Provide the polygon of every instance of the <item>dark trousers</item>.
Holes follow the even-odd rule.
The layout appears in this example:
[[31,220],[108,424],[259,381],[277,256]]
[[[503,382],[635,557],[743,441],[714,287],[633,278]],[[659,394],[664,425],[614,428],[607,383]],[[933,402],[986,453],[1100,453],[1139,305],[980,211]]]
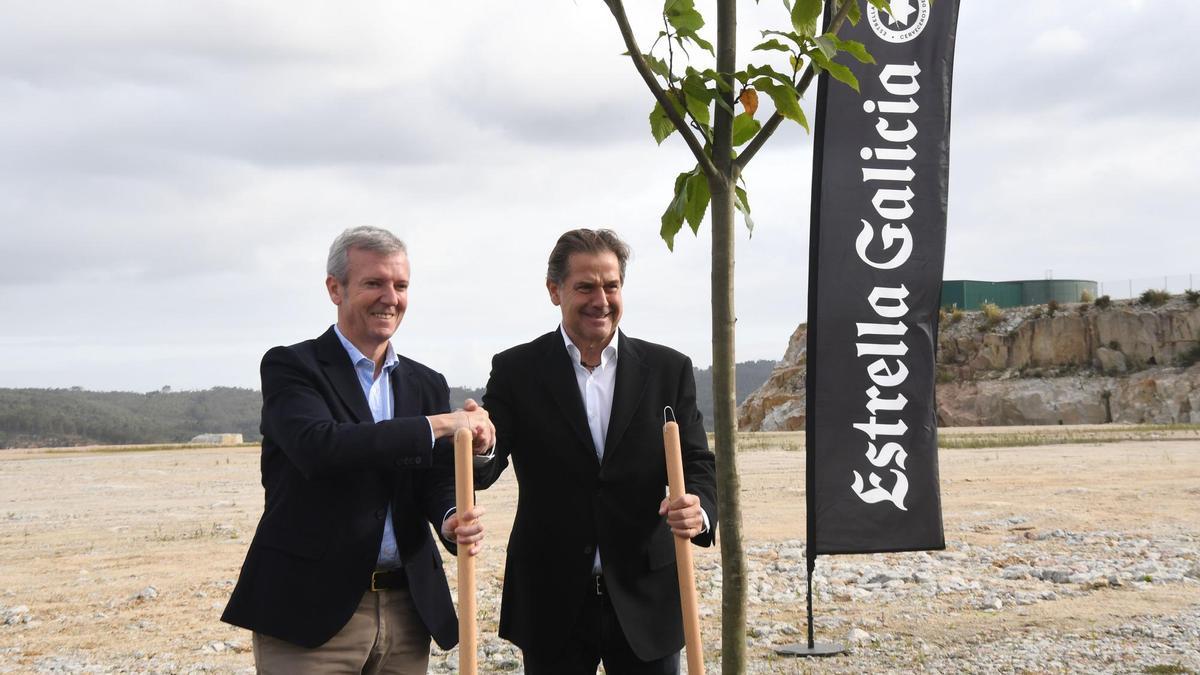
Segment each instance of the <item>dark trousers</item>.
[[556,650],[533,651],[523,650],[525,675],[595,675],[598,665],[602,662],[608,675],[679,675],[680,659],[678,652],[657,660],[648,662],[640,660],[629,646],[608,596],[597,592],[594,585],[586,590],[587,597],[580,615],[567,640]]

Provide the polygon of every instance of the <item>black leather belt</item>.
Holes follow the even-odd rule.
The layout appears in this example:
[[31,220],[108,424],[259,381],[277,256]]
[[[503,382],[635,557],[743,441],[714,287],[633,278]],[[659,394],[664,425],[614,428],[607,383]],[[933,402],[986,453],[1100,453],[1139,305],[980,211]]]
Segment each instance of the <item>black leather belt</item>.
[[592,585],[597,596],[602,596],[607,595],[606,586],[602,575],[592,575],[593,583]]
[[390,570],[373,572],[371,577],[370,588],[371,591],[377,591],[404,588],[408,588],[408,583],[406,575],[403,568]]

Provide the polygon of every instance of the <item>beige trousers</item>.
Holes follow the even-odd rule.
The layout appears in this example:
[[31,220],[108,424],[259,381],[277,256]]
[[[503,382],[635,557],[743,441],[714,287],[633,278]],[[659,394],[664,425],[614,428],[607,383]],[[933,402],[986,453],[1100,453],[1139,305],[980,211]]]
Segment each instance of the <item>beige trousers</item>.
[[346,625],[326,643],[314,649],[305,648],[255,632],[251,638],[257,671],[265,675],[314,675],[333,674],[424,675],[427,671],[431,637],[420,619],[407,588],[365,592],[358,607]]

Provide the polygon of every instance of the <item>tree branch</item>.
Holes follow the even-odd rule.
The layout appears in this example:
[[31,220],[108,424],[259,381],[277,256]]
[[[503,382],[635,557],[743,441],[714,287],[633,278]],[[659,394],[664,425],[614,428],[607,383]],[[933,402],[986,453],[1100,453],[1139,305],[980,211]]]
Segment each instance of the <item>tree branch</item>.
[[694,155],[700,168],[710,179],[718,176],[717,169],[701,143],[658,82],[654,74],[640,52],[624,9],[622,0],[604,0],[615,19],[634,66],[653,95]]
[[[776,110],[735,161],[735,165],[739,174],[773,134],[785,118]],[[860,0],[843,0],[826,33],[836,34],[846,19],[851,5]],[[805,94],[815,76],[815,69],[810,59],[796,87],[801,97]]]

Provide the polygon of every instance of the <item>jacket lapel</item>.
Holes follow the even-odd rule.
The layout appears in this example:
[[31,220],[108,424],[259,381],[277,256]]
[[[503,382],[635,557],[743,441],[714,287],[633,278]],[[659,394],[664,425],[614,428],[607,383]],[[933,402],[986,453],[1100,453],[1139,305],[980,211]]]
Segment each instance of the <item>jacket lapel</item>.
[[614,397],[606,436],[604,453],[602,463],[606,465],[620,444],[623,436],[640,404],[645,388],[648,376],[648,368],[642,359],[638,349],[622,332],[618,344],[618,357]]
[[593,463],[598,463],[595,447],[586,419],[586,413],[573,368],[560,331],[557,329],[546,337],[549,344],[542,352],[537,370],[551,397],[561,409],[562,415],[577,436],[581,444],[579,447],[590,457]]
[[393,414],[394,418],[419,416],[423,413],[421,405],[421,393],[414,388],[414,373],[403,358],[399,358],[398,362],[391,372],[390,379],[393,396]]
[[338,396],[357,422],[366,422],[373,421],[373,417],[349,357],[332,327],[317,339],[317,353],[323,371]]

